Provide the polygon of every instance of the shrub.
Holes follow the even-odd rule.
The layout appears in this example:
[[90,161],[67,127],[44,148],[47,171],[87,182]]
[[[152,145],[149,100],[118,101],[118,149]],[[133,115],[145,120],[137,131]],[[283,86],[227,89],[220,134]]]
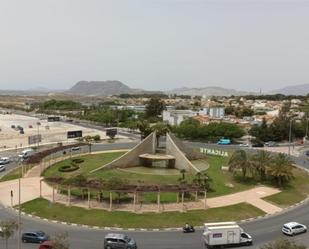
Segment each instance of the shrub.
[[84,162],[84,159],[79,158],[75,158],[73,159],[72,160],[72,164],[79,164]]
[[79,166],[78,166],[74,164],[70,165],[66,165],[59,167],[58,171],[59,170],[61,172],[71,172],[75,171],[79,169]]

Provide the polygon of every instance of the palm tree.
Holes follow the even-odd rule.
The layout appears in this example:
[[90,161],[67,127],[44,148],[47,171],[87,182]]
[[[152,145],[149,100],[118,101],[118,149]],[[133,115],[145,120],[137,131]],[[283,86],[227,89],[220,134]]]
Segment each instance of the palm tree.
[[280,188],[283,184],[293,179],[293,163],[290,158],[286,155],[282,153],[281,153],[272,159],[270,164],[267,168],[267,174],[275,179],[275,180]]
[[160,122],[156,123],[153,127],[152,125],[151,130],[156,132],[156,135],[157,147],[159,147],[159,139],[161,136],[165,136],[170,130],[170,126],[166,123],[162,122]]
[[259,150],[256,154],[251,157],[251,160],[253,164],[253,166],[259,175],[261,179],[261,180],[265,180],[266,176],[266,169],[267,167],[270,163],[272,158],[270,152],[262,150]]
[[238,171],[239,170],[241,170],[243,177],[246,177],[248,171],[253,171],[253,165],[251,159],[244,150],[236,150],[232,155],[228,162],[229,170],[229,171],[234,173]]

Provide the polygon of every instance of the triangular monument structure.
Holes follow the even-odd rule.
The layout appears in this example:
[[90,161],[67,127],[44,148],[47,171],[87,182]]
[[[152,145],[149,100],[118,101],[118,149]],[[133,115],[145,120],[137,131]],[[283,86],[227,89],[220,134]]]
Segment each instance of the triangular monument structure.
[[120,168],[126,168],[139,166],[175,168],[175,169],[182,170],[183,169],[194,174],[195,174],[201,171],[193,165],[190,160],[198,159],[199,156],[198,153],[187,147],[178,139],[172,134],[166,132],[166,141],[163,147],[159,146],[160,142],[158,136],[156,136],[156,132],[153,132],[137,145],[129,151],[120,157],[109,163],[92,171],[93,172],[100,170]]

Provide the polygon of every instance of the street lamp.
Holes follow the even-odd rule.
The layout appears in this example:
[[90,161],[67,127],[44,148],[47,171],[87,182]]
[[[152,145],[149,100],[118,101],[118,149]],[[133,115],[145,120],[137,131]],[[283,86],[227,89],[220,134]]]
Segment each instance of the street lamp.
[[40,122],[37,122],[37,146],[39,149],[40,137],[39,128],[41,124]]
[[22,163],[19,163],[19,170],[18,187],[18,249],[21,249],[21,185],[22,171],[22,167],[23,167]]
[[288,154],[290,157],[291,145],[291,137],[292,133],[291,135],[292,131],[292,123],[293,119],[290,119],[289,132],[289,141]]

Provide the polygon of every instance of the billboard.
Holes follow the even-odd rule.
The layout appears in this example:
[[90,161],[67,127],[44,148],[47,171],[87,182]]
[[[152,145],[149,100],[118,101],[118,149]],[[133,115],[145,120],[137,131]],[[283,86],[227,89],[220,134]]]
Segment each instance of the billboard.
[[60,121],[60,117],[58,116],[49,116],[47,119],[48,122],[55,122]]
[[106,136],[110,136],[108,137],[113,138],[117,135],[117,128],[107,128],[106,131]]
[[34,135],[28,136],[28,143],[29,145],[34,144],[40,143],[42,140],[42,138],[41,134],[36,134],[38,135]]
[[68,140],[70,138],[77,138],[82,137],[82,130],[78,130],[76,131],[69,131],[67,132],[67,136]]

